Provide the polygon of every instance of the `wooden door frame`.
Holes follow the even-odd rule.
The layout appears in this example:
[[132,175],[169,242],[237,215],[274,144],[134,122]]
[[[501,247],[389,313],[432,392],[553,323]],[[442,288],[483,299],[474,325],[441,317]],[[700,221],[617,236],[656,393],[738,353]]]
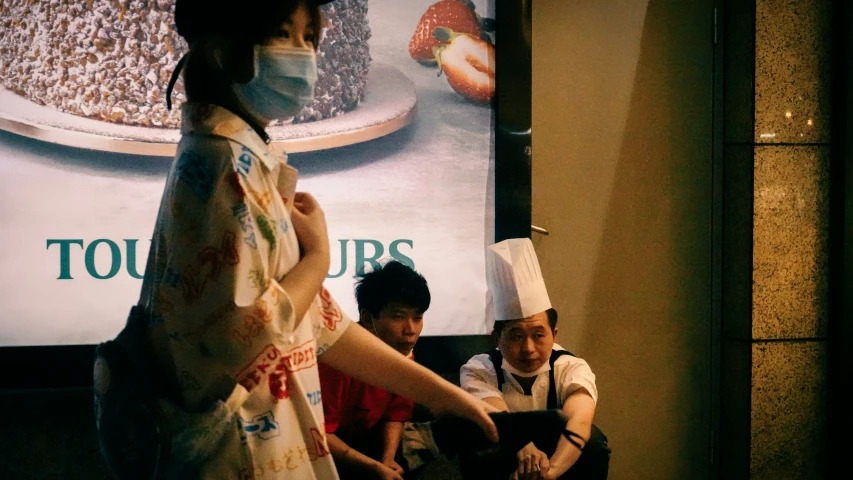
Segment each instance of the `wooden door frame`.
[[711,289],[710,376],[711,384],[710,388],[709,457],[709,480],[719,479],[720,451],[719,438],[720,427],[722,332],[722,272],[723,238],[722,234],[724,141],[724,124],[723,91],[724,84],[723,65],[724,38],[722,25],[723,11],[723,0],[713,0],[714,38],[712,112],[713,117],[712,128],[712,216],[711,235],[712,239],[711,252]]

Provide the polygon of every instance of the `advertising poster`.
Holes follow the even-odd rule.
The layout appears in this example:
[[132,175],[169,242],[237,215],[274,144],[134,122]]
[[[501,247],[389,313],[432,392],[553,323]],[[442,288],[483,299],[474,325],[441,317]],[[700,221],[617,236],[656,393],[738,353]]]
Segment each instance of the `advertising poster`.
[[[136,303],[159,204],[179,134],[181,83],[172,97],[176,107],[166,111],[165,92],[169,77],[187,47],[174,31],[173,0],[115,1],[6,0],[0,3],[0,303],[0,346],[95,344],[114,337],[123,326],[130,307]],[[319,53],[320,76],[314,102],[293,123],[270,128],[275,143],[290,153],[289,163],[299,170],[298,190],[311,192],[325,210],[332,252],[331,267],[326,285],[350,317],[358,318],[353,293],[355,276],[381,259],[394,258],[414,266],[429,282],[433,301],[425,317],[424,336],[485,334],[486,293],[483,248],[493,240],[493,111],[489,103],[494,87],[494,33],[487,27],[494,16],[494,1],[380,0],[339,0],[325,7],[327,22]],[[442,64],[429,64],[429,55],[439,55]]]

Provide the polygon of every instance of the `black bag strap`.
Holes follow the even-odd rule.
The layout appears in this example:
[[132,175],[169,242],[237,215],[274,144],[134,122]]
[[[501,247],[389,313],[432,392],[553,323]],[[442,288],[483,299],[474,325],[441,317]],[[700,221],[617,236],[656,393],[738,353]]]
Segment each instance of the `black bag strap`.
[[140,295],[137,305],[144,307],[147,310],[151,308],[152,292],[152,284],[156,275],[156,254],[158,242],[157,241],[157,232],[155,227],[155,230],[152,234],[152,238],[150,247],[143,276],[143,280],[141,288]]
[[565,355],[575,356],[566,350],[552,350],[552,352],[549,361],[550,368],[549,373],[549,386],[546,409],[555,409],[559,408],[556,391],[556,383],[554,373],[554,368],[556,360]]
[[139,298],[136,304],[130,310],[125,326],[113,341],[122,346],[135,368],[143,374],[151,374],[150,370],[153,363],[153,358],[148,341],[148,329],[150,324],[153,293],[152,285],[154,281],[156,266],[156,236],[152,240],[147,259]]
[[503,361],[502,353],[498,349],[494,349],[485,353],[487,353],[494,367],[496,372],[497,382],[497,386],[498,390],[502,392],[502,387],[505,382],[503,371],[501,366]]
[[157,376],[152,374],[153,358],[148,340],[148,331],[150,323],[153,292],[152,284],[155,276],[156,238],[153,237],[148,255],[138,302],[130,310],[125,326],[113,341],[123,347],[130,361],[141,376],[140,380],[149,381]]

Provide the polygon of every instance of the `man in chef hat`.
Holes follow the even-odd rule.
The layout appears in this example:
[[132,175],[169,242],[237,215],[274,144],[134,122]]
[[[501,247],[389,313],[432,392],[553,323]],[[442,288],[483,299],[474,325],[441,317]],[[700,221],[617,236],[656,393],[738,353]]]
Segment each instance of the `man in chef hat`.
[[527,237],[502,241],[486,248],[486,274],[490,306],[495,320],[493,332],[498,348],[470,359],[461,369],[461,386],[469,393],[501,411],[516,412],[552,409],[560,409],[569,420],[561,437],[536,440],[513,452],[504,450],[485,455],[469,455],[460,459],[465,478],[554,479],[606,479],[610,455],[606,437],[592,424],[598,395],[594,375],[586,361],[574,356],[555,342],[558,314],[552,307],[532,242]]

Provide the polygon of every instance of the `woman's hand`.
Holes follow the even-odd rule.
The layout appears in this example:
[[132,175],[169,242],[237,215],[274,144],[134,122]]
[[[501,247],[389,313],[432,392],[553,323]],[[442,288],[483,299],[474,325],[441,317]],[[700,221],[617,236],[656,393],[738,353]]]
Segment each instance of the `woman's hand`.
[[390,467],[382,463],[376,462],[370,466],[371,477],[380,480],[404,480],[400,473],[399,473]]
[[382,462],[382,463],[389,468],[395,472],[400,475],[404,475],[404,471],[403,469],[395,460],[391,459],[387,459]]
[[499,439],[498,430],[489,414],[500,411],[493,406],[479,400],[455,385],[448,384],[449,393],[435,397],[431,403],[427,405],[433,414],[437,417],[452,415],[470,420],[478,424],[481,428],[489,441],[497,443]]
[[330,260],[328,237],[324,214],[318,203],[309,193],[296,192],[294,199],[294,206],[290,215],[295,234],[302,250],[302,255],[300,260],[279,282],[281,286],[288,294],[294,307],[296,318],[300,319],[304,316],[320,290],[329,270]]
[[305,256],[312,255],[317,255],[329,262],[329,243],[326,223],[324,213],[316,200],[311,194],[304,192],[297,192],[294,197],[294,208],[291,212],[291,219],[297,238]]

